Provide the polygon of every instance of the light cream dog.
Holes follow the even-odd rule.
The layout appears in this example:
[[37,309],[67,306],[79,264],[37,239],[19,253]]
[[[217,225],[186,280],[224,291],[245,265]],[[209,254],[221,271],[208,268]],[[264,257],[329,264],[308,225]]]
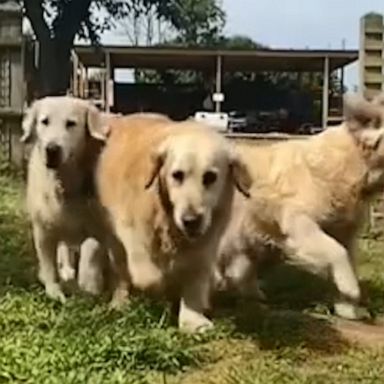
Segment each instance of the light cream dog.
[[[180,328],[191,331],[203,330],[213,325],[202,313],[208,304],[209,282],[219,240],[228,220],[235,185],[246,195],[250,185],[250,180],[246,169],[225,139],[205,126],[191,122],[176,123],[163,118],[146,118],[142,116],[131,116],[120,120],[111,126],[111,133],[99,163],[97,181],[99,196],[110,217],[110,222],[126,253],[127,260],[120,260],[120,285],[115,300],[122,300],[124,288],[129,289],[130,284],[140,289],[171,290],[180,298],[179,321]],[[128,264],[129,278],[126,270]]]
[[254,183],[251,191],[252,199],[246,202],[238,195],[240,208],[233,212],[234,218],[222,241],[218,267],[216,271],[216,283],[231,280],[232,284],[247,283],[257,267],[257,260],[261,258],[284,255],[295,263],[319,271],[328,271],[339,292],[334,311],[341,317],[356,319],[364,315],[364,311],[359,311],[360,291],[355,269],[354,256],[354,242],[357,231],[363,219],[364,207],[376,193],[382,192],[384,185],[384,134],[382,108],[377,105],[358,98],[349,97],[345,103],[346,120],[342,125],[328,129],[322,133],[306,140],[284,142],[264,147],[254,147],[239,143],[238,148],[249,167]]
[[57,257],[67,257],[68,246],[78,245],[88,237],[103,238],[102,213],[93,193],[93,175],[95,164],[107,131],[106,118],[90,102],[66,96],[64,97],[47,97],[34,102],[27,112],[23,121],[23,142],[34,141],[29,161],[27,183],[27,208],[32,224],[34,243],[39,263],[39,278],[44,285],[47,295],[64,302],[65,296],[58,280]]

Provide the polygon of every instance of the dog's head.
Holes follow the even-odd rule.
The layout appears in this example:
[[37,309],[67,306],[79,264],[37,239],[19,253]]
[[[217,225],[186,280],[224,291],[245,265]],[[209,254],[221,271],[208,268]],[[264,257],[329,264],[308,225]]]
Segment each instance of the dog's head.
[[24,117],[22,125],[23,133],[21,141],[25,143],[35,140],[45,159],[47,168],[58,169],[64,164],[80,155],[88,139],[93,138],[99,140],[105,140],[108,130],[105,116],[92,104],[88,101],[66,96],[48,97],[35,101],[27,111]]
[[206,233],[211,226],[214,212],[223,204],[223,194],[230,188],[237,187],[244,195],[249,196],[249,191],[251,184],[251,179],[247,168],[238,155],[225,139],[213,132],[209,132],[207,127],[195,126],[196,129],[183,132],[183,124],[187,125],[191,123],[180,123],[179,133],[164,140],[153,154],[152,163],[152,169],[145,188],[149,188],[159,176],[160,187],[166,191],[168,201],[171,206],[174,223],[178,228],[188,239],[193,240]]
[[348,129],[362,149],[369,168],[369,173],[367,179],[367,187],[371,190],[384,187],[384,98],[382,94],[370,101],[369,101],[360,96],[346,96],[344,100],[344,110],[346,122]]
[[371,154],[373,158],[384,158],[384,144],[383,140],[384,136],[384,98],[380,95],[371,101],[369,101],[360,96],[354,95],[347,95],[344,99],[344,113],[347,126],[351,134],[356,138],[358,142],[367,152]]

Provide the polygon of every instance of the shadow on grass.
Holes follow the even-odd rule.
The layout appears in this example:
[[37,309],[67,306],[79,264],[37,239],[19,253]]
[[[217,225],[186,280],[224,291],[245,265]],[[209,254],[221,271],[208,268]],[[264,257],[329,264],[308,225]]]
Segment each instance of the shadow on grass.
[[[279,265],[270,269],[260,276],[263,290],[267,297],[267,307],[261,305],[254,300],[237,298],[226,295],[218,295],[215,300],[218,309],[216,316],[220,318],[232,317],[235,325],[235,332],[250,337],[258,344],[261,349],[277,349],[287,347],[302,346],[309,349],[330,354],[339,353],[347,344],[342,338],[338,331],[333,328],[326,316],[329,312],[329,308],[333,291],[325,280],[312,274],[288,265]],[[316,313],[323,316],[316,317],[311,313]]]

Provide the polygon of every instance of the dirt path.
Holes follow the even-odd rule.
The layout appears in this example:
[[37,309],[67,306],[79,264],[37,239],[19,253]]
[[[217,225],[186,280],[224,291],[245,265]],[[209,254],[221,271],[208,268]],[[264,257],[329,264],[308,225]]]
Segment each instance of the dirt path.
[[361,344],[366,346],[375,347],[384,347],[384,319],[379,319],[373,324],[369,324],[361,322],[350,321],[339,319],[333,321],[334,328],[342,335],[342,337],[351,342]]

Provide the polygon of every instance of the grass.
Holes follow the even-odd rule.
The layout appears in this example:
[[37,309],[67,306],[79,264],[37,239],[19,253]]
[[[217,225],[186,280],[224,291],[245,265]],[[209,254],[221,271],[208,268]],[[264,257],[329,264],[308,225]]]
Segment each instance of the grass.
[[[271,309],[260,309],[256,304],[227,298],[218,298],[214,316],[217,330],[204,336],[190,336],[179,333],[173,325],[169,310],[164,304],[141,297],[135,298],[128,308],[122,312],[109,311],[106,302],[73,295],[64,306],[46,299],[40,284],[36,280],[36,266],[29,228],[23,208],[22,182],[10,175],[1,175],[0,180],[0,383],[208,383],[245,384],[268,383],[382,383],[384,379],[384,349],[363,347],[347,344],[331,326],[331,321],[310,316],[311,311],[329,315],[326,306],[329,290],[321,280],[288,267],[280,267],[265,273],[264,288],[269,297]],[[384,314],[384,259],[382,255],[383,243],[366,239],[360,242],[359,272],[369,308],[375,316]]]

